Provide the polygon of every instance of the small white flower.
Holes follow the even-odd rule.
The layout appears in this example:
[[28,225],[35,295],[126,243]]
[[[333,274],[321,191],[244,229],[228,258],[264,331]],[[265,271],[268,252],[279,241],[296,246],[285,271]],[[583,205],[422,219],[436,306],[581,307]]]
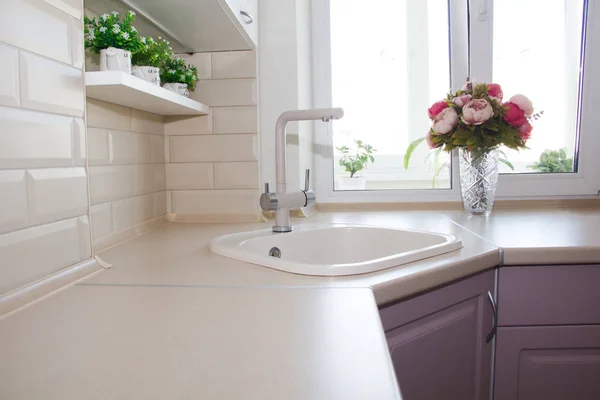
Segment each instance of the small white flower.
[[169,72],[167,73],[172,74],[176,74],[176,71],[173,69],[171,69],[167,71]]
[[145,44],[146,44],[146,37],[142,37],[141,40],[142,43]]
[[171,47],[169,47],[169,50],[173,50],[173,48]]
[[101,16],[104,21],[106,21],[108,19],[109,15],[108,14],[104,14]]
[[167,44],[170,44],[170,41],[166,41]]
[[110,13],[112,14],[112,15],[116,17],[120,14],[119,13],[115,11],[114,11]]
[[127,32],[123,32],[122,35],[123,38],[125,39],[129,39],[129,34]]
[[118,24],[114,24],[112,30],[112,32],[116,34],[120,33],[120,28]]
[[93,31],[89,33],[88,38],[89,40],[93,40],[95,37]]
[[99,30],[101,33],[105,33],[107,30],[107,28],[103,26],[104,27],[100,27]]
[[158,39],[162,39],[161,35],[160,37],[159,35]]
[[131,16],[135,16],[136,14],[133,10],[129,10],[129,15]]
[[137,29],[135,27],[131,27],[131,31],[133,32],[137,32]]
[[149,44],[148,46],[147,44],[145,47],[146,50],[149,50],[150,48]]

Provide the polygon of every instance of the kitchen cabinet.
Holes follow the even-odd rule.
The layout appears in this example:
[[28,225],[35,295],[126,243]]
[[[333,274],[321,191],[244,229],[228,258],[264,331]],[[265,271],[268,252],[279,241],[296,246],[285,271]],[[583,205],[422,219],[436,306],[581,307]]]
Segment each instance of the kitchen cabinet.
[[85,0],[85,8],[93,14],[99,15],[113,11],[124,13],[131,9],[137,13],[135,25],[141,35],[157,37],[161,36],[169,39],[175,53],[186,53],[249,50],[256,49],[258,45],[258,31],[257,0],[193,0],[176,2],[152,0]]
[[525,400],[581,399],[600,399],[600,307],[600,293],[597,288],[600,277],[600,265],[568,265],[564,266],[530,266],[501,268],[499,272],[498,306],[500,327],[497,334],[494,385],[494,400],[518,399]]
[[524,327],[502,327],[497,330],[494,396],[494,400],[539,400],[563,400],[567,399],[588,400],[600,400],[600,326],[546,326]]
[[487,340],[493,338],[494,318],[493,304],[495,281],[495,271],[488,271],[394,305],[383,308],[380,313],[397,378],[404,400],[423,399],[433,400],[438,399],[488,399],[490,395],[492,343]]

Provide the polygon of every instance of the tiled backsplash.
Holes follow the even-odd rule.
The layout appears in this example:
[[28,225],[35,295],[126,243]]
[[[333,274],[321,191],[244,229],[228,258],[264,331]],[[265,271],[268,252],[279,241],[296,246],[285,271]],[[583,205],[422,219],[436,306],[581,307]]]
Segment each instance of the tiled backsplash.
[[147,229],[153,225],[162,223],[161,217],[167,213],[165,173],[164,118],[165,117],[88,98],[87,105],[91,210],[94,247],[98,250],[137,235],[140,229]]
[[196,117],[167,117],[165,127],[167,138],[167,163],[166,168],[169,211],[177,215],[177,220],[220,221],[257,221],[259,217],[258,199],[259,195],[257,103],[256,84],[256,51],[239,51],[235,52],[203,53],[183,57],[198,68],[200,80],[192,98],[212,107],[211,115]]
[[[83,76],[84,57],[81,1],[73,0],[11,0],[1,5],[0,19],[0,296],[91,257],[93,252],[119,242],[164,221],[164,213],[176,213],[179,219],[237,221],[258,220],[258,184],[256,64],[256,52],[232,52],[185,56],[199,67],[201,79],[192,97],[212,107],[212,115],[197,117],[164,117],[90,99],[86,103]],[[87,105],[87,128],[84,118]]]
[[31,1],[27,0],[12,0],[2,2],[0,13],[0,295],[37,280],[92,256],[88,209],[85,130],[84,122],[83,37],[81,17],[81,2],[66,0]]

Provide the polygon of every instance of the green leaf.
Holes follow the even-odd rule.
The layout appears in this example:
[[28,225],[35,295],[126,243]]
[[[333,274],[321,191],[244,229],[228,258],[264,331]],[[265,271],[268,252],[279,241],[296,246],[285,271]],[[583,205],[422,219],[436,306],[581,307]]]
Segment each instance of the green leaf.
[[406,151],[404,158],[404,168],[407,169],[413,152],[417,148],[419,144],[425,140],[425,136],[410,143]]
[[503,163],[509,167],[510,169],[514,171],[514,167],[512,163],[507,160],[503,158],[500,158],[499,161]]
[[462,127],[458,127],[455,132],[452,136],[455,139],[466,139],[472,136],[473,134],[474,133],[467,129]]

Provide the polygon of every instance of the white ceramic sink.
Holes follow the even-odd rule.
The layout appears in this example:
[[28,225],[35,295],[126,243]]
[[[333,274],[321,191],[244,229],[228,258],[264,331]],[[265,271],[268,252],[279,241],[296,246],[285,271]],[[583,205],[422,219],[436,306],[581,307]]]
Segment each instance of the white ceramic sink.
[[[216,237],[211,241],[210,250],[216,254],[266,267],[303,275],[334,276],[362,274],[381,270],[450,252],[462,248],[462,242],[460,238],[445,234],[361,225],[333,224],[307,225],[294,225],[294,231],[287,233],[274,233],[269,229],[232,234]],[[280,258],[270,255],[272,248],[277,248],[280,254]]]

